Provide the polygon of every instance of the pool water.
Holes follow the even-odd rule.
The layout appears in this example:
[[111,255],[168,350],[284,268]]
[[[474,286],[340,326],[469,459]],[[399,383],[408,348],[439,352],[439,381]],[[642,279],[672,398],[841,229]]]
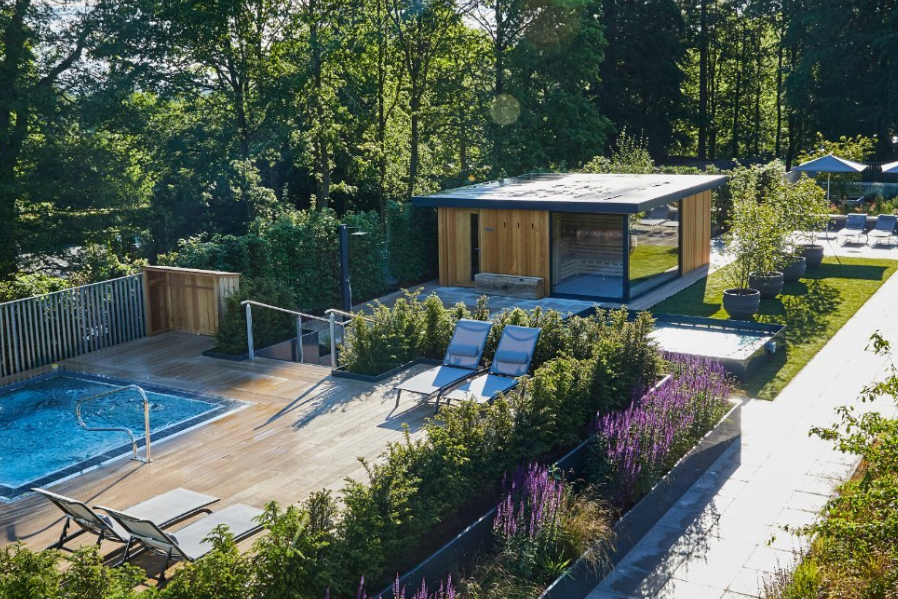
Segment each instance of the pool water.
[[[45,485],[131,451],[129,436],[122,432],[90,432],[78,425],[75,415],[76,403],[81,399],[120,387],[128,383],[79,374],[65,373],[34,379],[25,383],[0,390],[0,498],[11,499],[27,491],[30,487]],[[151,435],[154,442],[231,410],[240,403],[227,400],[145,387],[150,404]],[[141,441],[144,437],[143,404],[137,391],[129,390],[88,402],[82,406],[82,419],[90,427],[127,427]]]

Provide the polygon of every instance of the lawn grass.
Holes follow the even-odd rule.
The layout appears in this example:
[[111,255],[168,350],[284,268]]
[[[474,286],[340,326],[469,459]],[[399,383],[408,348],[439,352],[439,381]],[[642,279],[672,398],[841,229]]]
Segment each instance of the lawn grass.
[[[819,268],[807,270],[805,278],[798,282],[786,283],[782,294],[774,300],[762,300],[759,314],[754,318],[758,322],[786,324],[787,351],[774,353],[773,358],[743,384],[742,388],[748,396],[772,400],[784,387],[865,302],[898,268],[898,261],[858,258],[840,258],[841,264],[834,258],[827,257]],[[726,269],[721,269],[654,306],[652,312],[726,319],[728,317],[722,306],[722,291],[731,286],[726,277]]]

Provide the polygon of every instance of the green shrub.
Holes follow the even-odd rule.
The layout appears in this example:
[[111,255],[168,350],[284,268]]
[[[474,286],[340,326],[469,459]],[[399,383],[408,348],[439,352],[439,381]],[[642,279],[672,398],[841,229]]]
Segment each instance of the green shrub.
[[357,315],[347,331],[343,346],[341,362],[352,372],[370,375],[377,375],[421,357],[440,359],[444,356],[456,322],[461,318],[470,318],[470,313],[461,305],[448,310],[434,293],[421,303],[417,293],[406,293],[406,297],[398,298],[391,309],[377,301],[370,305],[369,313]]
[[186,564],[173,576],[170,582],[160,594],[161,599],[228,599],[253,596],[254,576],[252,558],[239,550],[232,534],[223,526],[219,526],[208,538],[213,543],[213,551],[198,561]]
[[438,271],[437,218],[435,209],[414,208],[409,202],[401,202],[389,201],[386,206],[386,220],[389,249],[389,265],[391,274],[403,284],[409,284],[427,280],[435,277]]
[[305,210],[286,213],[275,221],[257,224],[253,231],[243,236],[215,236],[209,241],[193,238],[181,241],[178,251],[158,257],[161,264],[183,267],[238,272],[251,279],[271,279],[292,289],[302,311],[319,312],[340,305],[341,295],[339,242],[338,225],[344,223],[365,234],[349,236],[350,272],[354,302],[376,297],[387,289],[384,274],[385,261],[384,242],[379,219],[375,213],[349,213],[340,218],[332,210]]
[[[240,355],[248,352],[245,306],[241,306],[242,301],[251,300],[288,309],[298,309],[296,296],[288,286],[278,281],[270,279],[244,279],[238,292],[226,300],[226,310],[220,322],[219,329],[216,335],[217,350],[223,354]],[[254,307],[252,312],[254,347],[260,349],[296,336],[296,319],[291,315],[267,309]]]
[[[51,550],[33,552],[20,543],[15,543],[0,550],[0,599],[129,599],[139,597],[132,589],[144,579],[143,570],[129,565],[115,569],[104,566],[97,546],[90,546],[74,551],[69,560],[69,567],[63,572],[59,567],[62,556],[59,551]],[[153,591],[140,595],[147,598]]]

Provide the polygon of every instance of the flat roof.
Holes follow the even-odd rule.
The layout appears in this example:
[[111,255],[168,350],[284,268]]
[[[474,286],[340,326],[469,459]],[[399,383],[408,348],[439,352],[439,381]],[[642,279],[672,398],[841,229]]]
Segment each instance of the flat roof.
[[443,191],[427,196],[415,196],[411,198],[413,205],[423,207],[487,208],[596,213],[637,213],[705,191],[718,188],[726,183],[727,177],[719,175],[630,174],[533,174],[487,182]]

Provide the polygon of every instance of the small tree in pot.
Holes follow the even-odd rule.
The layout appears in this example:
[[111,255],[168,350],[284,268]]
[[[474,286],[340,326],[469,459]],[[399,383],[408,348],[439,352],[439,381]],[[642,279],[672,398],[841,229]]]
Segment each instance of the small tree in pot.
[[785,271],[787,280],[798,280],[804,273],[805,267],[814,268],[819,266],[823,257],[823,246],[817,243],[816,232],[826,229],[829,219],[829,209],[824,190],[811,179],[804,175],[797,182],[791,183],[784,182],[779,194],[782,203],[786,208],[785,214],[789,229],[794,233],[789,239],[789,259]]
[[734,194],[733,208],[728,223],[729,229],[724,238],[728,252],[733,255],[733,261],[726,270],[728,282],[731,286],[723,292],[723,307],[732,318],[745,319],[751,318],[759,310],[761,297],[759,290],[752,288],[749,283],[750,275],[755,268],[757,257],[762,250],[762,237],[757,234],[762,226],[764,217],[762,205],[749,195]]

